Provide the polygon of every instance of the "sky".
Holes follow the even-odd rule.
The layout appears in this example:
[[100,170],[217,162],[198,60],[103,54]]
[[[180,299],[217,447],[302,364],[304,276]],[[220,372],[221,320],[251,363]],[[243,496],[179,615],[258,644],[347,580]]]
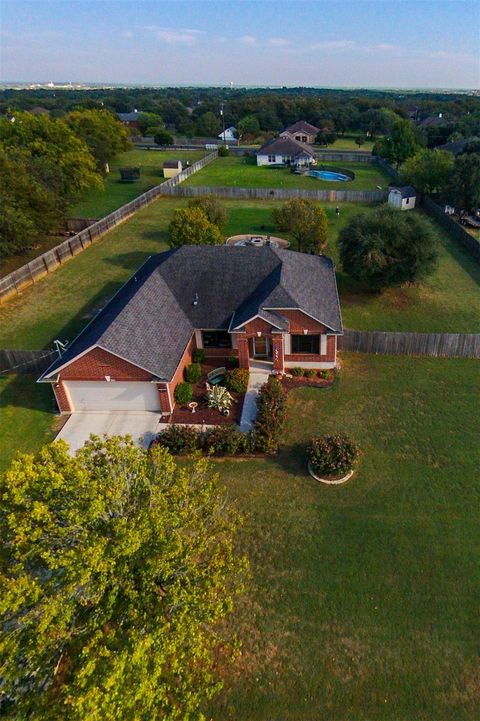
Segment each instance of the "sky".
[[173,85],[241,85],[427,88],[480,88],[480,0],[221,0],[135,0],[0,0],[0,80],[23,82],[66,82]]

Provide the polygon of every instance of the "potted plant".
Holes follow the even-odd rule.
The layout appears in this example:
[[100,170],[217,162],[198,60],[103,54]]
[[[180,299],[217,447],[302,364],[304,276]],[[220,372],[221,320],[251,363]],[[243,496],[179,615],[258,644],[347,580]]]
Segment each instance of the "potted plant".
[[313,439],[307,450],[308,468],[310,475],[319,481],[331,484],[339,484],[344,482],[352,476],[359,456],[359,450],[357,444],[342,433],[335,435],[325,435]]
[[230,412],[230,408],[234,399],[227,389],[223,386],[218,385],[210,387],[207,393],[207,404],[209,408],[215,409],[227,417]]

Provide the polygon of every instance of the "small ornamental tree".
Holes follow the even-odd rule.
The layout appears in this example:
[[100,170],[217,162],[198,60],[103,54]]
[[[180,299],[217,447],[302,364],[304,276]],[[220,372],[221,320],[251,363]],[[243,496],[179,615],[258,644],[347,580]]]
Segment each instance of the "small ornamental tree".
[[223,204],[216,198],[212,196],[203,196],[205,197],[191,198],[188,203],[188,208],[200,208],[204,212],[208,219],[213,225],[217,226],[220,231],[223,231],[227,221],[227,213]]
[[176,402],[180,405],[185,405],[191,401],[192,397],[192,385],[188,382],[181,382],[175,387],[174,394],[174,398]]
[[191,207],[189,208],[182,208],[174,210],[174,215],[169,227],[169,241],[170,247],[178,247],[184,245],[210,245],[221,244],[223,241],[223,237],[218,227],[210,221],[202,208],[198,207]]
[[277,452],[279,447],[286,418],[286,393],[280,381],[273,376],[269,376],[268,381],[260,389],[257,400],[257,414],[254,426],[254,433],[256,449],[263,452],[272,454]]
[[365,144],[365,140],[364,136],[358,136],[355,138],[355,142],[359,148]]
[[353,468],[359,457],[359,450],[356,444],[350,439],[344,435],[339,434],[337,435],[327,435],[313,439],[307,450],[307,456],[310,467],[313,473],[320,476],[333,476],[344,475],[350,472]]
[[313,201],[302,199],[294,199],[285,202],[280,208],[274,209],[273,214],[274,221],[279,231],[290,233],[297,243],[298,249],[302,252],[308,252],[321,253],[326,246],[328,239],[328,222],[325,210]]
[[164,128],[160,127],[154,130],[153,136],[155,144],[162,146],[166,146],[173,145],[174,139],[171,133]]
[[137,447],[131,438],[113,437],[103,440],[93,436],[73,458],[62,441],[44,447],[36,455],[19,455],[1,479],[2,591],[0,602],[0,656],[3,698],[8,700],[10,718],[38,721],[70,719],[74,721],[115,721],[125,719],[168,721],[202,717],[201,709],[221,686],[219,663],[232,647],[223,623],[241,586],[245,561],[237,555],[234,545],[240,517],[228,503],[206,459],[179,466],[166,449],[157,444],[148,452]]
[[341,262],[345,272],[372,290],[378,292],[388,287],[419,281],[431,274],[436,266],[437,254],[435,237],[429,222],[416,212],[402,212],[393,208],[383,206],[369,213],[355,216],[340,232],[338,240]]

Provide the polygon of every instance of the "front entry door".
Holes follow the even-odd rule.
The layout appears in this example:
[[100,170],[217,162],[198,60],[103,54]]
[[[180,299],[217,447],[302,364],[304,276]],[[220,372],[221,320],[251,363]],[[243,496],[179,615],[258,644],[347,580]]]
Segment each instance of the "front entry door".
[[269,355],[269,345],[270,347],[269,339],[265,337],[258,337],[258,336],[253,339],[253,351],[254,357],[261,358],[267,358]]

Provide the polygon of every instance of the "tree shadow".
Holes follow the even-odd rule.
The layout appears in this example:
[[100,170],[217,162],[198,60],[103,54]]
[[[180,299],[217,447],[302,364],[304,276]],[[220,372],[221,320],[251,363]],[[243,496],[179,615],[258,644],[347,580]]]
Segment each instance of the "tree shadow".
[[[54,397],[49,384],[37,384],[36,381],[40,375],[39,371],[38,373],[21,374],[9,374],[5,376],[0,376],[0,409],[9,407],[9,406],[45,412],[56,412],[56,406]],[[9,380],[5,383],[4,378]]]
[[278,455],[272,458],[271,461],[278,469],[289,475],[297,476],[306,474],[306,443],[295,443],[281,447]]
[[[132,275],[145,263],[148,258],[155,254],[150,252],[142,251],[133,251],[124,253],[117,255],[109,260],[109,264],[131,270]],[[160,249],[158,252],[162,252]]]

